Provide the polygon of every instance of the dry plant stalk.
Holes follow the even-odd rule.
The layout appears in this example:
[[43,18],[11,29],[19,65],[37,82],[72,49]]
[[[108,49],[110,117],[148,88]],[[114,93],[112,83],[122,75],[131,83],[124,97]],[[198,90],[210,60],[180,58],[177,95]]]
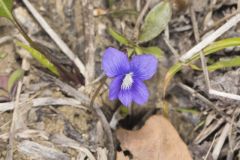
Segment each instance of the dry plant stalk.
[[[209,74],[206,65],[205,58],[201,51],[203,49],[210,44],[227,31],[234,26],[240,21],[240,13],[237,14],[229,20],[223,25],[210,35],[208,36],[191,49],[186,53],[180,57],[180,61],[184,63],[200,52],[200,55],[202,64],[203,72],[205,79],[205,81],[207,85],[207,89],[208,93],[213,95],[222,97],[236,100],[240,100],[240,96],[235,94],[228,93],[212,89],[209,78]],[[194,26],[194,32],[197,42],[199,38],[199,34],[197,31],[196,25],[192,25]],[[192,19],[194,23],[194,16],[192,16]],[[193,15],[193,11],[192,14],[190,15]]]

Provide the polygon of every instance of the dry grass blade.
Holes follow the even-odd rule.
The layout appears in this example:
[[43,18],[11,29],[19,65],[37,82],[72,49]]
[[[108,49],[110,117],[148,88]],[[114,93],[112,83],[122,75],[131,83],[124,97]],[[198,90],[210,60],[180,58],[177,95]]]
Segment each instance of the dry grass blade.
[[206,155],[204,158],[204,160],[208,160],[208,157],[210,153],[216,138],[216,133],[215,135],[210,146]]
[[228,21],[214,32],[212,34],[205,38],[199,43],[191,49],[186,53],[180,57],[180,61],[185,62],[189,60],[192,57],[203,49],[208,45],[210,44],[223,34],[227,31],[232,27],[236,25],[240,20],[240,14],[237,14]]
[[69,147],[75,149],[80,152],[82,152],[86,155],[89,160],[96,160],[90,151],[86,148],[80,145],[79,144],[79,143],[63,135],[54,135],[50,137],[50,140],[54,143],[58,145],[60,145],[64,147]]
[[31,158],[36,159],[40,159],[57,160],[55,159],[64,160],[70,160],[70,157],[66,154],[59,151],[53,148],[50,148],[37,143],[30,141],[26,140],[22,142],[18,145],[18,151],[26,155]]
[[16,100],[14,104],[14,109],[15,107],[13,114],[11,127],[9,135],[9,151],[8,149],[6,160],[12,160],[13,158],[13,153],[14,141],[15,131],[18,129],[23,128],[24,125],[22,117],[21,117],[22,115],[19,108],[19,100],[22,87],[22,82],[21,80],[18,84],[17,91]]
[[69,59],[73,61],[78,68],[81,73],[85,76],[86,76],[85,66],[84,65],[80,60],[71,50],[66,44],[59,36],[48,24],[45,20],[32,5],[28,0],[23,0],[23,2],[34,17],[39,23],[42,27],[49,35],[63,52],[64,53],[69,57]]
[[222,132],[219,138],[217,143],[214,148],[212,155],[213,159],[216,160],[218,159],[220,153],[224,143],[226,139],[231,128],[231,126],[228,122],[224,127]]
[[93,81],[93,80],[95,76],[95,37],[94,33],[95,27],[94,23],[93,10],[92,2],[90,1],[82,1],[82,5],[84,26],[84,30],[85,38],[84,36],[85,42],[85,49],[84,51],[87,58],[86,66],[86,70],[87,74],[85,75],[86,77],[86,84],[88,84]]
[[240,100],[240,96],[235,94],[228,93],[219,91],[212,89],[210,89],[209,91],[209,95],[210,94],[222,97],[236,100]]
[[[204,76],[206,85],[207,86],[207,90],[211,89],[210,88],[210,83],[209,76],[206,64],[206,60],[204,55],[202,51],[200,51],[201,66],[202,66]],[[196,42],[199,42],[200,40],[200,38],[198,26],[196,18],[195,12],[192,6],[190,7],[191,17],[192,23],[193,25],[194,35]]]
[[224,119],[222,118],[216,121],[211,125],[205,129],[202,130],[199,135],[195,138],[194,143],[199,144],[209,136],[215,131],[224,123]]
[[[32,103],[32,107],[46,106],[50,105],[54,106],[67,105],[83,109],[87,109],[86,107],[82,106],[81,107],[81,102],[78,101],[78,100],[70,98],[61,98],[46,97],[42,98],[38,98],[32,99],[30,103]],[[0,103],[0,112],[4,112],[6,111],[13,110],[14,108],[14,102],[7,102],[3,103]],[[26,103],[27,102],[20,102],[20,106]]]
[[139,28],[144,16],[146,13],[152,0],[147,0],[144,7],[140,13],[138,17],[133,31],[134,31],[134,37],[136,40],[139,35]]

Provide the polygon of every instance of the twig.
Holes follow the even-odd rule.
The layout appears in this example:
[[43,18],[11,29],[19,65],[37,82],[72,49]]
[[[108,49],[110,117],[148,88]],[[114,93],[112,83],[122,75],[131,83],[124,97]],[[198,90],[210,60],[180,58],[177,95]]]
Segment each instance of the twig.
[[208,155],[209,155],[215,141],[217,133],[216,135],[215,133],[213,140],[211,144],[205,157],[204,156],[204,160],[207,160],[208,159]]
[[200,144],[201,143],[211,135],[215,132],[224,124],[225,124],[225,122],[224,118],[218,118],[216,121],[212,122],[210,126],[209,126],[205,129],[200,132],[200,134],[198,134],[198,136],[194,139],[194,143],[196,144]]
[[165,42],[169,49],[173,54],[175,57],[179,57],[179,55],[177,51],[176,52],[175,47],[174,49],[169,40],[170,39],[165,38],[164,37],[164,42]]
[[102,81],[99,85],[93,96],[93,98],[92,98],[90,103],[90,107],[93,107],[100,118],[101,122],[103,123],[103,127],[108,137],[110,143],[109,144],[110,152],[109,150],[109,155],[108,159],[113,160],[117,159],[116,158],[116,155],[114,147],[113,137],[112,133],[111,128],[105,116],[101,110],[99,106],[94,105],[95,98],[96,98],[100,90],[104,84],[107,79],[106,75],[102,80]]
[[8,150],[6,158],[6,160],[13,160],[13,153],[14,137],[16,129],[19,129],[16,127],[20,127],[15,123],[20,120],[19,115],[19,100],[22,87],[22,81],[19,81],[18,84],[17,91],[16,100],[14,104],[14,110],[12,120],[12,122],[9,135],[9,143]]
[[[210,101],[202,95],[190,87],[182,83],[178,83],[178,87],[179,86],[183,89],[190,93],[193,97],[197,97],[199,99],[203,102],[207,104],[207,105],[211,107],[220,115],[224,118],[224,120],[228,122],[228,123],[232,123],[231,118],[223,112],[216,106]],[[233,123],[234,126],[237,127],[237,124]]]
[[5,37],[1,37],[0,40],[0,45],[7,42],[8,41],[12,39],[12,36],[3,36]]
[[[196,17],[194,9],[192,6],[192,4],[190,8],[191,15],[191,19],[193,27],[194,35],[196,42],[199,42],[200,40],[198,25],[196,19]],[[201,66],[202,66],[204,76],[206,85],[207,86],[207,90],[211,89],[210,88],[210,84],[209,75],[206,65],[206,60],[204,55],[202,51],[200,51]]]
[[[31,104],[32,102],[32,107],[36,107],[49,105],[53,106],[58,105],[56,106],[63,105],[67,105],[72,106],[83,109],[88,109],[83,106],[80,106],[81,103],[78,101],[74,99],[70,98],[59,98],[49,97],[46,97],[42,98],[38,98],[32,99]],[[13,110],[14,108],[14,102],[8,102],[4,103],[0,103],[0,112],[4,112],[6,111]],[[21,106],[27,102],[19,102],[20,107]]]
[[95,40],[94,31],[95,29],[93,11],[93,7],[91,3],[94,1],[88,1],[90,0],[85,1],[83,0],[82,3],[83,16],[84,28],[84,32],[85,50],[84,50],[87,61],[86,64],[86,70],[87,74],[85,75],[86,79],[86,84],[88,84],[94,79],[95,75],[95,45],[94,38]]
[[105,77],[105,73],[101,73],[96,79],[92,81],[89,85],[93,85],[100,81]]
[[85,76],[86,74],[85,67],[83,63],[80,60],[71,50],[66,44],[59,36],[48,24],[44,19],[32,5],[28,0],[22,0],[25,5],[29,11],[30,11],[33,16],[38,22],[41,26],[48,34],[54,41],[63,52],[64,53],[69,57],[69,59],[73,61],[78,68],[81,73]]
[[121,112],[120,107],[118,108],[117,109],[114,113],[110,121],[110,127],[114,130],[116,130],[118,124],[120,120],[121,120],[126,117],[122,115]]
[[79,101],[80,103],[81,101],[81,105],[84,105],[89,106],[90,102],[89,96],[88,98],[86,95],[79,91],[69,85],[54,77],[43,72],[39,70],[38,71],[42,78],[48,81],[52,82],[56,85],[60,87],[60,89],[64,92],[69,96],[73,97]]
[[179,56],[178,52],[174,49],[170,42],[169,37],[169,27],[167,26],[164,32],[164,41],[168,47],[171,52],[172,52],[175,57],[179,57]]
[[238,13],[240,10],[240,0],[238,0],[237,7]]
[[235,94],[229,93],[224,92],[215,90],[214,89],[210,89],[209,91],[209,95],[210,94],[222,97],[236,100],[240,100],[240,96]]
[[115,148],[114,145],[112,132],[109,124],[105,116],[101,110],[99,106],[95,105],[93,107],[95,110],[97,114],[100,118],[101,121],[103,125],[103,127],[107,135],[109,142],[108,147],[109,151],[108,158],[110,160],[115,160],[116,158]]
[[230,132],[231,126],[228,122],[224,127],[224,128],[218,140],[217,144],[216,144],[212,153],[212,156],[214,160],[217,160],[219,156],[221,149],[227,137],[229,130]]
[[139,28],[143,18],[147,11],[152,0],[146,0],[145,6],[144,7],[140,13],[138,17],[133,31],[134,33],[134,37],[136,40],[139,34]]
[[228,21],[218,29],[214,32],[199,43],[191,49],[186,53],[180,57],[180,61],[185,62],[187,61],[193,56],[199,52],[208,45],[210,44],[219,37],[227,31],[232,27],[236,25],[240,20],[240,14],[237,14]]
[[203,27],[205,30],[206,26],[210,25],[209,24],[209,21],[211,21],[214,7],[216,4],[217,0],[212,0],[211,2],[208,10],[209,10],[204,19],[203,26],[205,27]]
[[234,16],[240,12],[238,11],[234,12],[232,14],[228,15],[227,15],[215,23],[211,26],[204,30],[200,35],[202,36],[208,32],[219,26],[224,22],[228,20],[230,18]]
[[141,9],[141,0],[136,0],[136,10],[139,12]]
[[0,125],[0,130],[1,130],[11,123],[11,120],[8,121],[4,124],[1,126]]

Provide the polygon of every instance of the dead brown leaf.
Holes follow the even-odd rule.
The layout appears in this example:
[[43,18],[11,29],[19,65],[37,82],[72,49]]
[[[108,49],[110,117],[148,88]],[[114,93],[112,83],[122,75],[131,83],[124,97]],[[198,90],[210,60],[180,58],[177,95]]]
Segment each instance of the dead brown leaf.
[[119,129],[117,132],[117,136],[121,143],[121,147],[125,150],[129,150],[132,154],[135,160],[192,160],[189,152],[187,147],[180,137],[175,129],[167,119],[160,115],[156,115],[149,118],[141,129],[136,131],[130,131],[123,129]]

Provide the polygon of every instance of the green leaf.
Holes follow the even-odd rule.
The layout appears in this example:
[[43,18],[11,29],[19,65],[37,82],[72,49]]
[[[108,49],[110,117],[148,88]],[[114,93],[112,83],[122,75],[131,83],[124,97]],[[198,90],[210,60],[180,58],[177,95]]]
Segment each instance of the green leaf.
[[120,17],[126,15],[133,15],[137,16],[138,14],[139,13],[135,10],[131,9],[125,9],[121,10],[114,10],[108,11],[110,12],[105,15],[109,15],[113,17]]
[[16,85],[17,81],[18,81],[22,78],[24,74],[24,70],[21,69],[17,69],[17,70],[13,72],[10,76],[8,80],[8,87],[7,85],[8,92],[11,92],[14,86]]
[[167,1],[163,1],[158,4],[149,12],[144,21],[141,32],[140,31],[139,40],[141,42],[146,42],[151,40],[158,36],[166,27],[168,24],[171,18],[172,13],[170,3]]
[[109,29],[107,30],[110,35],[121,44],[127,45],[127,47],[130,43],[129,40],[119,33],[115,31],[111,28],[107,28]]
[[[203,48],[203,52],[205,56],[216,52],[226,48],[231,47],[240,46],[240,38],[227,38],[213,43],[204,49]],[[184,63],[179,62],[174,65],[170,68],[165,76],[163,87],[163,95],[165,96],[167,88],[170,82],[176,73],[182,69],[182,67],[190,64],[200,58],[200,53],[198,53],[188,60],[188,62],[184,64]]]
[[216,71],[214,70],[230,67],[236,67],[240,66],[240,56],[235,56],[237,57],[231,57],[233,58],[220,60],[219,61],[209,66],[208,65],[208,70],[211,71]]
[[129,58],[132,54],[133,54],[134,50],[133,48],[127,48],[127,54]]
[[11,0],[0,0],[0,15],[1,17],[5,17],[9,19],[9,20],[13,20],[12,10],[13,6],[13,1]]
[[196,109],[194,108],[176,108],[176,111],[183,113],[190,113],[194,115],[201,113]]
[[60,76],[60,75],[57,69],[54,65],[54,64],[49,61],[44,55],[35,49],[31,47],[20,42],[16,42],[17,45],[20,46],[28,51],[32,56],[34,58],[44,67],[48,69],[53,73],[58,76]]
[[150,54],[154,55],[158,58],[161,58],[162,57],[164,53],[160,48],[155,46],[150,46],[152,47],[135,47],[135,52],[138,54]]

